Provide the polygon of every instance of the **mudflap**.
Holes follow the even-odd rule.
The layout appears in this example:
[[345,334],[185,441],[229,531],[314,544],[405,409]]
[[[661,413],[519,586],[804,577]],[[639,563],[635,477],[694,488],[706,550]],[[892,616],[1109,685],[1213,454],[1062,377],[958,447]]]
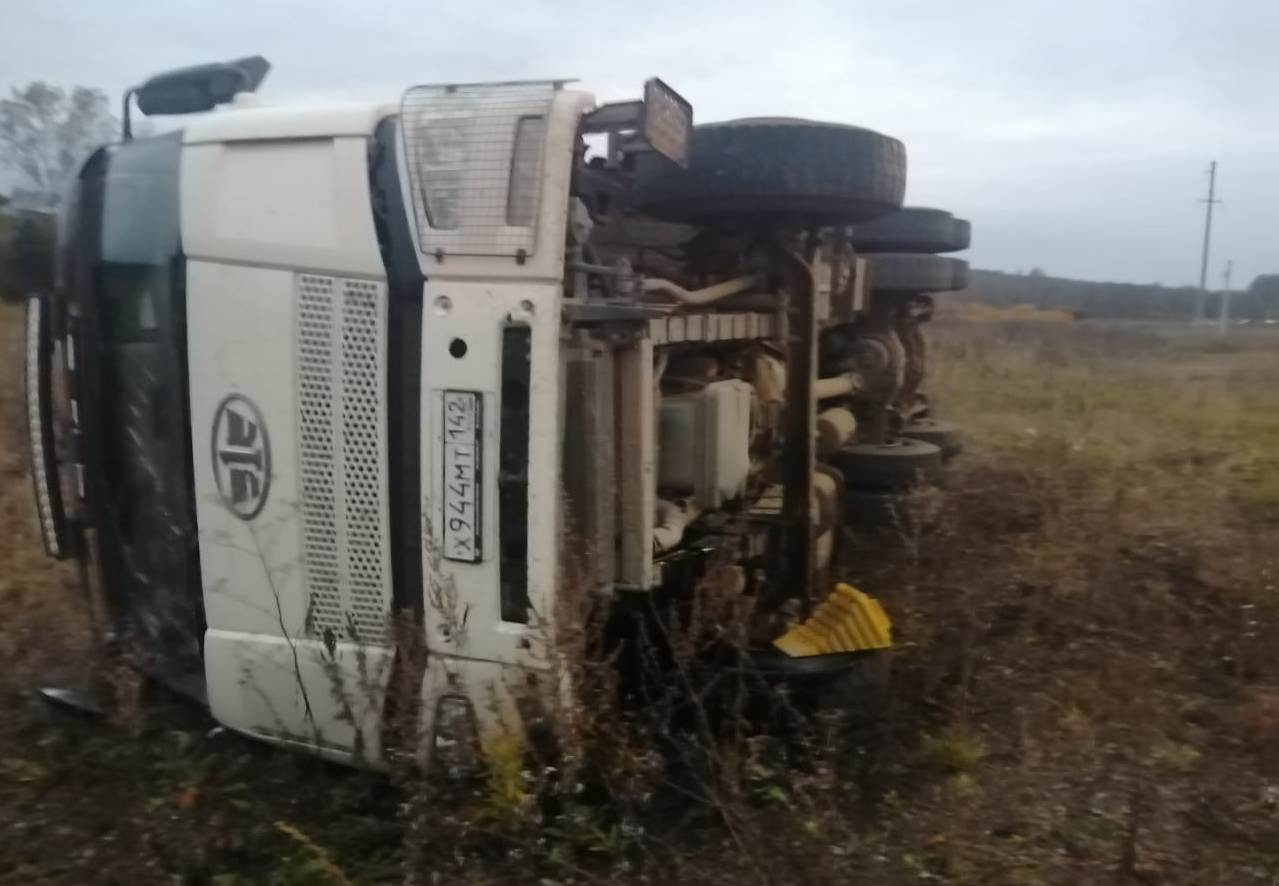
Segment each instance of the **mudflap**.
[[38,697],[51,707],[62,710],[71,711],[87,717],[102,718],[106,716],[107,704],[98,694],[90,690],[76,687],[61,687],[47,686],[37,690]]

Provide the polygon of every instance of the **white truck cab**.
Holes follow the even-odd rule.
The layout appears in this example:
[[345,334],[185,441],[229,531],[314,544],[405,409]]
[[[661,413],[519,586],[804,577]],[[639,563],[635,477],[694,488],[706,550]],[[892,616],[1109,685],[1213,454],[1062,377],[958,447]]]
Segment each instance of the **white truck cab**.
[[[899,209],[905,176],[901,143],[862,129],[779,119],[693,128],[691,106],[657,79],[647,83],[643,101],[598,106],[591,94],[559,81],[415,86],[394,103],[294,109],[247,101],[267,70],[257,58],[160,74],[132,92],[143,113],[209,112],[157,137],[126,140],[98,151],[82,166],[63,217],[58,290],[29,304],[28,402],[37,503],[48,553],[80,558],[117,641],[144,669],[206,704],[217,721],[253,737],[359,765],[384,766],[392,709],[414,709],[414,749],[426,759],[444,721],[472,723],[481,742],[521,732],[525,699],[557,692],[557,601],[571,579],[606,601],[691,595],[712,562],[727,562],[741,593],[758,600],[757,644],[777,667],[801,660],[833,668],[890,640],[879,604],[845,586],[829,597],[847,489],[877,457],[927,474],[941,450],[896,433],[927,409],[903,401],[901,324],[920,311],[897,298],[874,305],[847,227]],[[587,136],[607,138],[603,156],[587,159]]]

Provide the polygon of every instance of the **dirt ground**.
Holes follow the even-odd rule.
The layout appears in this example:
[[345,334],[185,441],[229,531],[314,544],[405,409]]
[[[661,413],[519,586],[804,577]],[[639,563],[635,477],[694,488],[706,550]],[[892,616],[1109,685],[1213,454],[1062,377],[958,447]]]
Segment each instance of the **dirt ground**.
[[502,816],[502,798],[525,796],[496,775],[452,793],[417,781],[350,772],[239,740],[180,702],[130,696],[128,677],[108,723],[51,712],[31,696],[38,684],[75,679],[100,668],[72,576],[42,558],[30,511],[20,394],[20,313],[0,305],[0,608],[0,883],[340,884],[345,883],[680,883],[1235,884],[1279,884],[1279,333],[1242,329],[1224,346],[1203,330],[942,315],[931,330],[934,404],[967,430],[967,451],[951,464],[942,494],[919,494],[899,526],[849,537],[844,576],[883,600],[897,630],[887,691],[881,687],[804,762],[791,755],[750,757],[731,789],[690,792],[686,781],[627,797],[627,813],[589,796],[547,812]]

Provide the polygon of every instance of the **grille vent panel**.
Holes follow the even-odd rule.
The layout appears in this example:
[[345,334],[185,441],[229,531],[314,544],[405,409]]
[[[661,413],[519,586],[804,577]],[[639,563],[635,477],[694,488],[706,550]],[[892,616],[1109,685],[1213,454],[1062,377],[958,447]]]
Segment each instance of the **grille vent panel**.
[[390,607],[388,525],[385,479],[385,285],[375,282],[299,274],[296,291],[296,331],[299,464],[301,479],[304,574],[309,598],[309,627],[313,634],[366,643],[386,644]]

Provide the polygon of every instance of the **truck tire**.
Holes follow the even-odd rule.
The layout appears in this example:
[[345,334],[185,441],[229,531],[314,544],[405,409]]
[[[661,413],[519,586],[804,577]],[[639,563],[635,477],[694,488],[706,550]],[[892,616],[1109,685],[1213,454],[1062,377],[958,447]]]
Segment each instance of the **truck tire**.
[[933,444],[907,438],[899,438],[884,444],[857,443],[844,447],[831,459],[832,463],[842,474],[847,485],[852,489],[898,490],[936,481],[940,476],[942,465],[942,450]]
[[960,290],[966,288],[968,281],[968,263],[963,260],[945,256],[910,253],[884,253],[867,256],[869,286],[872,291],[917,293]]
[[867,490],[850,490],[846,491],[845,516],[848,526],[865,533],[911,534],[935,525],[941,506],[940,491],[934,487],[924,487],[916,490],[906,491]]
[[632,200],[637,207],[658,218],[679,222],[702,223],[766,218],[772,223],[791,222],[798,226],[844,225],[868,221],[899,208],[904,195],[906,172],[905,146],[898,140],[864,128],[792,118],[749,118],[694,127],[690,163],[686,170],[655,154],[640,154]]
[[843,672],[825,677],[818,702],[822,710],[840,712],[846,717],[848,726],[864,728],[881,724],[892,702],[893,668],[892,649],[859,653],[853,664]]
[[953,422],[929,418],[920,418],[904,426],[900,433],[902,437],[931,443],[940,449],[944,460],[948,460],[961,453],[963,449],[962,431],[959,425]]
[[849,242],[858,253],[942,253],[967,249],[970,243],[971,227],[967,220],[957,219],[949,212],[934,208],[909,207],[863,224],[853,226]]

